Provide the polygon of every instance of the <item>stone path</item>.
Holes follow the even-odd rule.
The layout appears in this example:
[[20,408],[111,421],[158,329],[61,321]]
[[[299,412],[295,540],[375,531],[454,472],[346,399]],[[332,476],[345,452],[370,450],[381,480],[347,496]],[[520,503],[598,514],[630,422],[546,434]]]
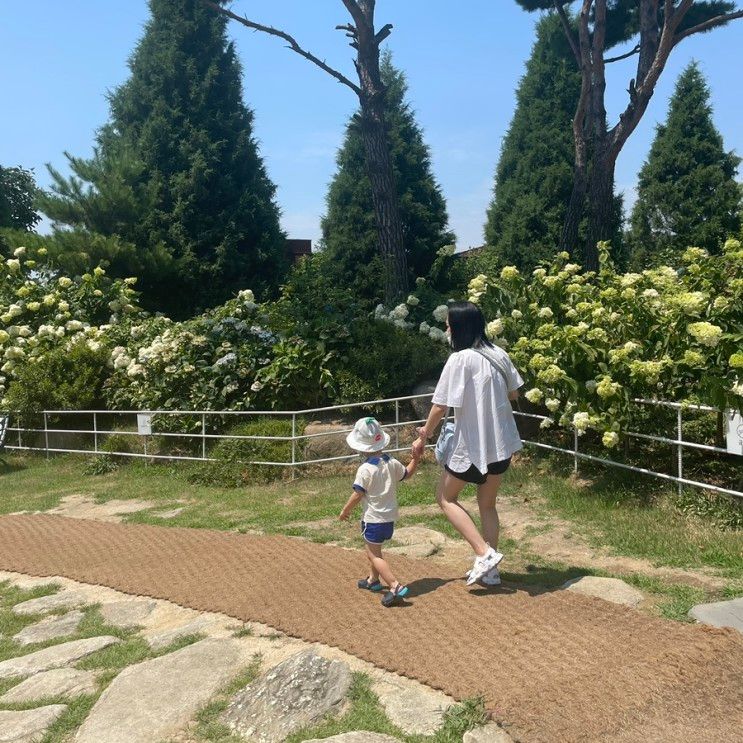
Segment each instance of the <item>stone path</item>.
[[[74,743],[152,743],[166,740],[195,743],[193,719],[198,711],[255,658],[260,657],[260,674],[251,689],[255,692],[273,672],[279,688],[295,688],[296,720],[285,714],[286,704],[271,704],[273,697],[245,691],[236,695],[230,706],[236,722],[249,700],[266,699],[265,711],[275,718],[273,737],[264,725],[261,742],[278,743],[298,722],[314,719],[297,700],[305,699],[316,712],[318,695],[309,693],[318,683],[317,666],[337,668],[344,681],[335,691],[327,710],[343,710],[351,672],[366,673],[390,721],[408,734],[433,734],[443,723],[445,711],[455,700],[412,680],[387,672],[337,649],[293,639],[257,622],[246,626],[228,616],[184,608],[166,601],[128,595],[108,588],[81,583],[62,577],[38,578],[0,570],[0,582],[7,581],[24,590],[56,583],[59,593],[33,600],[34,615],[67,610],[65,614],[43,617],[17,634],[23,637],[47,637],[46,629],[54,625],[72,627],[82,619],[84,606],[96,604],[109,625],[132,628],[158,651],[180,637],[199,633],[203,638],[181,649],[125,668],[107,686],[74,736]],[[119,642],[118,638],[107,636],[61,643],[0,663],[0,678],[11,678],[20,681],[0,698],[0,741],[35,741],[67,709],[65,704],[46,705],[22,712],[3,710],[3,706],[40,700],[68,700],[84,694],[98,694],[98,672],[75,669],[75,663],[97,649]],[[337,736],[342,743],[388,743],[397,739],[363,731]],[[13,608],[19,615],[28,616],[28,601]],[[235,729],[247,730],[246,723],[234,722]],[[309,667],[302,669],[302,659],[313,658]],[[283,682],[288,667],[292,682]]]

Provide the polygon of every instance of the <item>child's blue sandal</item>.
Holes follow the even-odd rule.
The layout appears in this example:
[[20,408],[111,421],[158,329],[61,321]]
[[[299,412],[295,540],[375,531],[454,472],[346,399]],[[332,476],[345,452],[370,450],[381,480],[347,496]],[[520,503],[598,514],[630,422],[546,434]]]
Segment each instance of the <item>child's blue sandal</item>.
[[368,590],[374,592],[378,592],[384,588],[379,580],[371,582],[367,578],[363,578],[357,582],[357,586],[359,589]]
[[408,587],[403,585],[398,585],[394,591],[387,591],[381,600],[382,605],[386,607],[390,607],[397,603],[401,599],[408,595],[409,591]]

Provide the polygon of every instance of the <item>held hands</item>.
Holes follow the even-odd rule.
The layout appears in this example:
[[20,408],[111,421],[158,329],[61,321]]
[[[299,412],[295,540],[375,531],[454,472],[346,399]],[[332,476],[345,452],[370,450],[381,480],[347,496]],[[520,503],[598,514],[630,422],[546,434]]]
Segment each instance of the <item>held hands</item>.
[[419,437],[419,438],[415,440],[411,447],[413,459],[417,461],[421,459],[425,452],[425,448],[426,444],[424,438]]

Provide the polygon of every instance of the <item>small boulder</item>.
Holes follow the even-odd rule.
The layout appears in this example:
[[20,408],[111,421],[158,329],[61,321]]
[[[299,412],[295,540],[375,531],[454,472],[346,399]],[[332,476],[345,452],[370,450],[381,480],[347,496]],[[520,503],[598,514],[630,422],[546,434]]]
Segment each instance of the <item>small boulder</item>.
[[433,735],[443,724],[445,711],[450,706],[450,699],[441,692],[430,689],[420,684],[407,683],[401,680],[401,685],[382,682],[374,685],[373,690],[377,695],[382,706],[391,722],[408,735]]
[[312,438],[300,440],[304,443],[304,453],[303,458],[309,460],[335,457],[354,454],[346,442],[346,436],[353,426],[339,421],[327,422],[312,422],[305,427],[303,434]]
[[437,380],[427,380],[416,385],[410,393],[412,395],[426,395],[426,397],[422,397],[410,400],[410,403],[415,415],[416,419],[421,420],[425,420],[430,412],[431,406],[431,397],[437,385]]
[[615,603],[635,608],[645,599],[642,592],[620,579],[594,576],[582,576],[568,581],[560,587],[564,589],[599,598]]
[[221,722],[229,727],[233,733],[253,743],[279,743],[295,731],[320,720],[328,713],[337,713],[341,711],[351,684],[351,673],[347,664],[341,661],[324,659],[311,649],[292,656],[278,665],[265,675],[248,685],[233,698],[220,718]]

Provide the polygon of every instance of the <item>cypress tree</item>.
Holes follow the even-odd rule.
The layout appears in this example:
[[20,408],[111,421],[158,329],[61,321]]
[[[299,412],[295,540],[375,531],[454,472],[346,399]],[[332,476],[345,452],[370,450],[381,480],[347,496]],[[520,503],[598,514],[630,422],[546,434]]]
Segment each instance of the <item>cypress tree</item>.
[[52,169],[54,193],[43,199],[43,210],[58,224],[115,237],[135,246],[140,258],[132,268],[149,267],[140,285],[147,305],[180,316],[221,302],[247,286],[264,295],[277,286],[287,267],[274,186],[269,180],[252,134],[253,114],[242,101],[241,68],[232,45],[226,38],[226,19],[197,0],[149,0],[151,16],[129,63],[131,77],[110,95],[111,120],[98,132],[96,154],[90,161],[68,157],[74,175],[68,180]]
[[504,138],[495,178],[494,194],[488,209],[485,230],[486,245],[493,248],[500,261],[528,270],[541,261],[551,259],[557,252],[567,204],[571,194],[573,174],[573,141],[571,127],[580,92],[580,75],[557,14],[548,14],[537,23],[537,38],[516,94],[517,104],[509,129]]
[[633,262],[639,265],[672,259],[673,255],[690,246],[703,247],[713,253],[718,252],[722,242],[740,229],[740,191],[734,177],[740,160],[733,152],[725,152],[722,138],[713,121],[709,89],[697,63],[693,61],[679,76],[670,104],[666,123],[658,125],[648,158],[639,172],[638,197],[632,213],[630,238]]
[[[410,278],[427,275],[439,248],[454,242],[454,235],[447,229],[448,219],[445,202],[440,188],[431,172],[430,152],[424,141],[422,132],[406,99],[407,85],[404,74],[393,66],[390,53],[386,53],[381,62],[382,80],[386,87],[387,127],[404,234],[404,242]],[[337,155],[337,169],[327,193],[327,211],[322,220],[323,250],[320,259],[338,282],[349,286],[357,297],[372,302],[381,301],[384,285],[383,268],[377,245],[377,232],[370,182],[366,173],[365,154],[358,118],[356,113],[348,123],[344,141]]]

